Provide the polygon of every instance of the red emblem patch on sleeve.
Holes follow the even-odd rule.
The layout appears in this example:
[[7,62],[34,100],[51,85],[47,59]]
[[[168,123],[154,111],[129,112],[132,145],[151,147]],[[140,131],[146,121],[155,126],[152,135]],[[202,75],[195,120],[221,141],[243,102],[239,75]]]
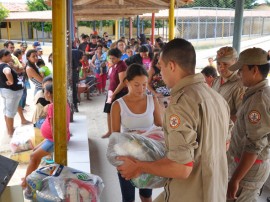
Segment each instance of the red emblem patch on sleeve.
[[170,117],[169,124],[170,122],[170,127],[174,129],[178,127],[179,126],[181,122],[179,117],[178,116],[174,114],[175,115],[171,115]]
[[261,119],[261,115],[258,111],[254,110],[252,110],[248,115],[248,119],[250,123],[254,124],[258,123]]

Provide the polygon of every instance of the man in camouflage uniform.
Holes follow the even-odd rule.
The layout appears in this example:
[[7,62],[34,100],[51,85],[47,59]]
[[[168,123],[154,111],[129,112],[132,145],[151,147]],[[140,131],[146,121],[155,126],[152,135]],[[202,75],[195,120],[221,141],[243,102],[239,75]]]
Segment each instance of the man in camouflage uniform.
[[270,127],[270,88],[266,79],[269,71],[269,65],[267,62],[267,52],[259,48],[251,48],[244,51],[240,54],[238,62],[230,67],[228,68],[232,71],[240,70],[239,71],[243,85],[247,87],[247,89],[243,97],[242,105],[237,113],[237,120],[232,132],[232,137],[229,154],[234,157],[234,161],[229,168],[232,174],[231,178],[228,185],[227,196],[228,200],[239,202],[255,202],[263,185],[268,177],[270,168],[269,163],[269,149]]
[[119,157],[124,163],[117,168],[121,175],[127,180],[135,177],[143,173],[147,173],[168,178],[165,187],[164,193],[154,201],[177,202],[225,202],[227,186],[228,174],[226,154],[226,142],[229,132],[230,114],[228,105],[224,98],[207,85],[202,74],[195,74],[196,56],[194,48],[189,42],[183,39],[174,39],[164,46],[158,64],[160,66],[163,79],[166,84],[171,90],[171,100],[165,113],[163,125],[164,129],[166,148],[166,155],[163,159],[152,162],[142,162],[130,157]]
[[230,108],[231,118],[231,119],[234,123],[236,119],[236,114],[240,106],[242,101],[242,97],[244,93],[245,88],[244,88],[236,71],[234,72],[227,69],[237,61],[237,54],[236,50],[232,47],[221,47],[217,52],[216,60],[217,62],[217,69],[220,75],[219,77],[218,77],[213,81],[212,88],[222,95],[226,101],[227,101]]

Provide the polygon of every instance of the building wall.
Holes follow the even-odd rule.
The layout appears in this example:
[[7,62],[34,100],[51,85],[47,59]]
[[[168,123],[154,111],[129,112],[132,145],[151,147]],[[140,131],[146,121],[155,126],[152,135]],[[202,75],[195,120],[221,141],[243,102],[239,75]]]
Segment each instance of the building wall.
[[[10,39],[15,40],[21,40],[23,36],[23,40],[28,39],[28,33],[27,24],[28,23],[24,22],[22,24],[23,35],[22,35],[21,31],[21,27],[20,22],[16,22],[18,21],[14,22],[11,22],[11,27],[9,29],[10,35]],[[8,39],[8,33],[7,28],[1,28],[1,38],[4,39]]]

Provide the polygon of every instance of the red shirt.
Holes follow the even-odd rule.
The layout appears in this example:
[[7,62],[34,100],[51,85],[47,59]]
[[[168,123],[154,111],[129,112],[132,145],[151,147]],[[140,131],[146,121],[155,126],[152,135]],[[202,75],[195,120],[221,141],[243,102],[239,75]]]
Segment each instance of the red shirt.
[[[48,105],[47,115],[46,118],[41,127],[41,133],[44,138],[49,140],[53,142],[54,142],[52,130],[50,123],[50,121],[53,117],[53,103],[52,103]],[[67,105],[66,111],[67,113],[67,138],[68,142],[70,138],[69,126],[70,118],[70,109],[68,103]]]
[[[110,90],[114,92],[117,87],[119,84],[120,82],[118,73],[119,74],[121,72],[125,72],[127,70],[127,66],[125,62],[121,60],[122,61],[120,61],[116,64],[112,66],[112,70],[110,74],[110,82],[108,90]],[[125,88],[123,89],[122,90],[122,91],[126,91],[127,89]]]

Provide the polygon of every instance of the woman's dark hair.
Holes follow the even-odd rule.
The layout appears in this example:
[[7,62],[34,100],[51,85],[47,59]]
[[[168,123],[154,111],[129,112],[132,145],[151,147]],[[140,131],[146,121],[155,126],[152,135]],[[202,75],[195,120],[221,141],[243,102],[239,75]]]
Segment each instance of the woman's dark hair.
[[38,67],[45,66],[45,63],[43,59],[38,59],[37,63],[36,64]]
[[135,64],[132,64],[127,68],[125,80],[129,81],[133,80],[136,76],[144,76],[148,77],[148,74],[146,70],[142,65],[134,63]]
[[118,58],[121,58],[122,54],[122,52],[117,48],[109,50],[108,55],[111,56],[109,55],[114,56]]
[[52,83],[53,79],[52,76],[47,76],[43,78],[42,84],[47,83],[45,82],[51,81]]
[[100,46],[102,50],[103,46],[104,45],[98,44],[100,45],[97,45],[96,49],[98,49]]
[[165,43],[163,42],[158,42],[158,44],[161,50],[165,45]]
[[51,63],[52,63],[52,58],[51,60],[52,54],[51,52],[48,58],[48,62]]
[[49,92],[51,94],[53,94],[53,85],[51,82],[49,85],[48,83],[45,87],[45,90]]
[[149,50],[147,46],[143,45],[139,48],[139,52],[149,52]]
[[0,52],[0,59],[1,59],[5,56],[7,56],[11,54],[11,52],[9,50],[5,49],[1,49]]
[[31,55],[32,53],[36,53],[38,52],[34,49],[29,49],[31,50],[28,50],[26,54],[27,62],[27,66],[28,66],[34,69],[38,75],[39,74],[41,76],[39,71],[37,67],[36,68],[36,64],[29,61],[28,59]]
[[13,55],[17,57],[18,58],[21,54],[22,56],[22,52],[21,49],[16,49],[13,54],[15,54]]
[[26,54],[26,58],[31,57],[29,56],[33,53],[37,53],[36,49],[31,49],[29,50],[28,50]]
[[151,68],[152,66],[156,74],[160,73],[160,70],[157,66],[158,61],[160,56],[160,53],[156,53],[158,54],[155,54],[151,63]]
[[154,40],[158,43],[163,43],[163,39],[162,41],[161,37],[159,37]]

